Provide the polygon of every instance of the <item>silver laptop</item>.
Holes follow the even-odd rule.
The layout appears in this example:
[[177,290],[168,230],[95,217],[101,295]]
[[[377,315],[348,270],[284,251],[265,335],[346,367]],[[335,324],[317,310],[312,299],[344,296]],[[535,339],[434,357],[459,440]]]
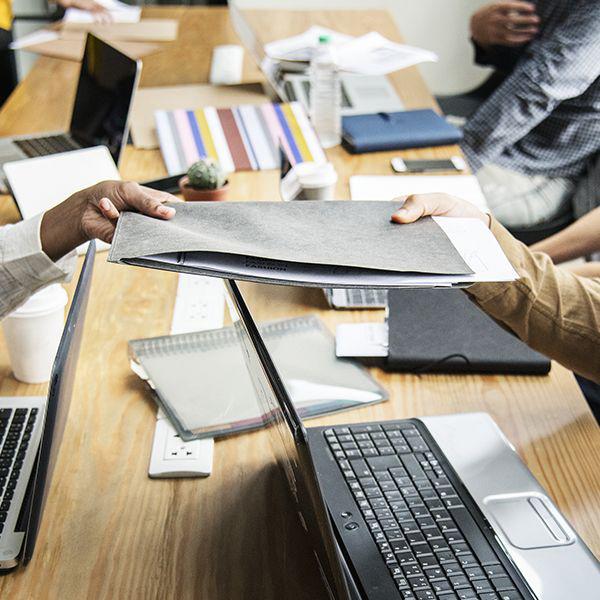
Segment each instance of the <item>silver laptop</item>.
[[312,540],[316,561],[329,597],[336,600],[436,600],[597,600],[600,588],[600,564],[582,541],[488,415],[480,413],[304,428],[236,282],[228,281],[235,326],[282,474],[287,480],[302,526]]
[[56,132],[37,136],[33,135],[0,138],[0,179],[4,179],[1,167],[5,163],[32,157],[42,156],[101,145],[107,146],[116,164],[127,141],[129,113],[141,70],[141,61],[132,59],[92,34],[88,34],[69,128],[68,132]]
[[[283,63],[275,61],[266,56],[263,46],[258,40],[254,31],[244,16],[244,12],[237,7],[234,0],[228,2],[231,22],[242,43],[250,53],[270,84],[272,95],[285,102],[299,101],[309,113],[310,79],[306,72],[297,72],[299,67],[295,65],[294,72],[289,72]],[[402,111],[404,107],[394,88],[386,76],[372,76],[345,73],[341,75],[342,101],[341,112],[342,116],[372,113]]]
[[95,246],[92,241],[89,246],[59,345],[53,367],[47,397],[0,397],[0,572],[13,569],[20,564],[27,564],[33,555],[40,523],[68,413],[80,347],[94,263]]

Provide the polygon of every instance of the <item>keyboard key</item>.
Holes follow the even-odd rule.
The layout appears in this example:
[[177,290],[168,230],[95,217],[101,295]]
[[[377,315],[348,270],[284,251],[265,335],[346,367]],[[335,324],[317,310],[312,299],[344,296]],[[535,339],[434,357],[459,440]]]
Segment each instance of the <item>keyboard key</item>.
[[382,430],[380,425],[368,424],[370,425],[354,425],[350,427],[350,431],[354,434],[359,433],[369,433],[378,431]]
[[450,576],[462,574],[462,570],[457,562],[447,562],[442,565],[445,572],[447,576]]
[[429,583],[426,577],[422,576],[415,576],[407,578],[411,587],[414,591],[421,589],[429,589]]
[[476,579],[471,581],[471,583],[476,592],[480,593],[487,592],[492,592],[493,588],[487,579]]
[[488,577],[504,576],[508,576],[505,570],[500,564],[489,564],[483,568]]
[[421,590],[415,591],[415,598],[418,600],[434,600],[435,596],[432,590],[431,589],[427,589],[425,590]]
[[472,580],[475,579],[480,579],[485,578],[485,574],[483,570],[479,567],[475,566],[470,566],[465,569],[465,573],[468,578]]
[[371,472],[367,465],[366,461],[362,459],[354,459],[349,461],[351,465],[354,472],[358,478],[363,477],[371,477]]
[[367,458],[367,462],[368,464],[373,471],[385,471],[389,469],[402,466],[402,464],[397,456],[382,456],[378,457]]
[[449,577],[449,580],[454,589],[471,588],[468,580],[465,576],[461,575],[456,575],[458,576],[453,576]]
[[467,600],[476,599],[477,595],[475,591],[471,589],[462,589],[460,590],[456,590],[457,595],[460,600]]
[[449,582],[448,582],[444,580],[443,581],[431,582],[432,589],[437,593],[443,592],[452,591],[452,588]]
[[500,591],[509,590],[513,590],[514,586],[511,580],[507,577],[497,577],[491,580],[496,590]]
[[396,587],[401,591],[410,589],[410,587],[407,579],[403,576],[398,576],[393,578],[396,584]]
[[445,575],[443,569],[439,567],[424,568],[425,576],[430,580],[445,579]]
[[499,595],[501,600],[522,600],[522,595],[521,597],[520,593],[515,590],[510,590],[508,591],[502,591]]

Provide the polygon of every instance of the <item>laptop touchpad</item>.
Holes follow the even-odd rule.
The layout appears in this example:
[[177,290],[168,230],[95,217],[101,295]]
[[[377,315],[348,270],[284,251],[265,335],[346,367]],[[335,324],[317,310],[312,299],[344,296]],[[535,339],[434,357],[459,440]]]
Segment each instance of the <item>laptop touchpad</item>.
[[531,549],[566,545],[574,542],[574,536],[572,531],[549,499],[542,495],[522,494],[508,494],[510,495],[489,496],[484,501],[488,514],[513,546],[522,549]]

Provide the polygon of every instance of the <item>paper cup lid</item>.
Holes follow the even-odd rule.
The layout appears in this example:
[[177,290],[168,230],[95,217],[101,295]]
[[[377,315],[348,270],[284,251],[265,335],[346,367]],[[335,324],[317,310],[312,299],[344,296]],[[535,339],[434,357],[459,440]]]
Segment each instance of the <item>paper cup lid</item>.
[[53,284],[44,288],[40,291],[34,294],[21,306],[8,316],[13,317],[21,318],[37,316],[48,313],[63,307],[68,303],[68,296],[63,287],[59,284]]
[[328,187],[335,184],[338,178],[336,171],[331,163],[324,163],[322,164],[311,162],[296,164],[297,175],[301,186],[306,189]]

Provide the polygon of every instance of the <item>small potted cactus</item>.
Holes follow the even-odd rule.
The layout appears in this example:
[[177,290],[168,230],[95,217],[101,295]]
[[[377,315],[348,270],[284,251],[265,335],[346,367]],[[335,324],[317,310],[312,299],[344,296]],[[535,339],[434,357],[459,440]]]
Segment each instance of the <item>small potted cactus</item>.
[[186,201],[216,201],[225,199],[228,191],[228,182],[225,173],[217,162],[211,158],[204,158],[192,164],[188,170],[186,175],[179,180],[179,188]]

